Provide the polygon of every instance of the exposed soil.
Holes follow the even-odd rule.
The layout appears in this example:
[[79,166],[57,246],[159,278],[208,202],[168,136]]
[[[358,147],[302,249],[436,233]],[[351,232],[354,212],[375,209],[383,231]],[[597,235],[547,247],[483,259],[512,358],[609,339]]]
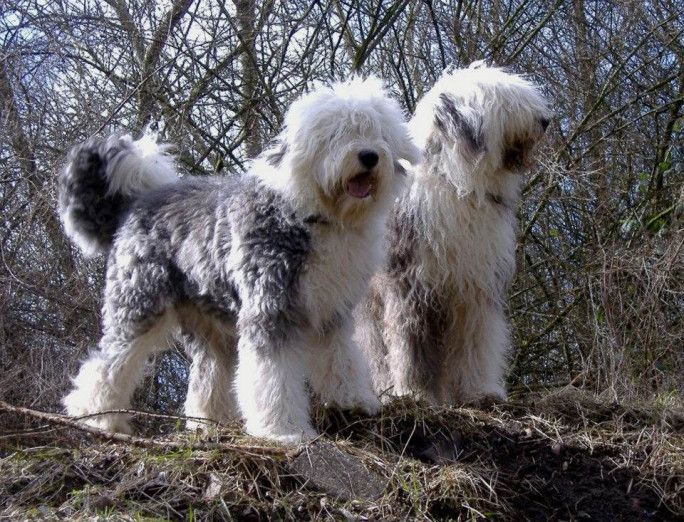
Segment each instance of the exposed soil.
[[[120,519],[155,517],[171,519],[306,519],[331,517],[341,519],[408,519],[601,520],[676,520],[684,515],[684,438],[678,413],[611,406],[591,409],[578,398],[538,402],[534,404],[513,403],[484,410],[469,408],[434,410],[404,400],[387,407],[380,418],[368,419],[343,412],[318,410],[316,419],[326,438],[310,447],[264,456],[249,450],[201,450],[179,447],[178,441],[191,445],[196,439],[183,434],[169,436],[176,446],[168,450],[92,440],[77,430],[49,428],[0,439],[0,517],[56,518],[93,517]],[[235,426],[214,433],[209,440],[253,447],[260,442],[240,435]]]

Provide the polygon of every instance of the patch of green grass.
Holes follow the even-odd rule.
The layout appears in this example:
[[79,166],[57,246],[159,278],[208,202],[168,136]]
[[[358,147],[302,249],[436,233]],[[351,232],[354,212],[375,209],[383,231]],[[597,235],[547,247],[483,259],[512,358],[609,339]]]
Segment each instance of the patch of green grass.
[[314,411],[315,423],[326,439],[388,483],[381,498],[345,500],[298,473],[289,465],[297,450],[268,457],[251,449],[266,444],[237,432],[234,428],[209,434],[210,441],[228,441],[229,447],[200,451],[184,446],[199,439],[196,434],[168,436],[169,449],[137,447],[119,443],[78,442],[83,438],[62,437],[34,447],[20,442],[0,460],[0,518],[17,519],[65,518],[150,521],[260,518],[265,519],[447,519],[476,520],[484,517],[512,519],[543,518],[562,514],[570,519],[586,513],[597,518],[638,519],[647,512],[652,519],[684,516],[684,459],[681,455],[684,430],[662,420],[663,414],[680,405],[676,394],[662,394],[650,405],[622,405],[604,401],[586,391],[574,389],[553,393],[544,400],[529,399],[481,409],[467,407],[439,409],[405,399],[388,404],[377,418],[331,411]]

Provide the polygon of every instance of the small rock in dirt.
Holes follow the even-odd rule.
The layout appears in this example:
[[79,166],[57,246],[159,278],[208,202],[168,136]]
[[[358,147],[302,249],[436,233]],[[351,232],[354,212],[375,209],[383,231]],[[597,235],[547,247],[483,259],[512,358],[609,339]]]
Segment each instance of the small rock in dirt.
[[209,482],[204,492],[202,499],[206,501],[211,501],[219,495],[221,491],[221,481],[217,474],[211,473],[209,478]]
[[90,508],[96,510],[103,510],[107,508],[112,507],[115,503],[111,497],[107,495],[95,495],[89,500],[90,504]]
[[389,481],[378,473],[368,469],[358,458],[344,452],[331,443],[323,441],[312,445],[303,450],[291,463],[292,471],[306,480],[312,486],[342,500],[374,500],[381,497]]
[[439,433],[433,436],[432,439],[426,439],[424,449],[416,454],[419,459],[425,462],[430,462],[439,465],[449,465],[458,462],[462,451],[462,443],[461,436],[454,431],[449,433]]

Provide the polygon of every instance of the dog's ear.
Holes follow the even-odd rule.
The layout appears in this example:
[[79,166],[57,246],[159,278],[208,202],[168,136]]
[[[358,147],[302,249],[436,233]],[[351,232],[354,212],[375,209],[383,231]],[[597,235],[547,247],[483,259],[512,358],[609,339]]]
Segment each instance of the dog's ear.
[[382,128],[383,136],[388,142],[396,158],[406,160],[412,165],[416,165],[422,161],[423,157],[422,151],[415,143],[409,132],[403,113],[398,103],[386,95],[384,95],[376,101],[375,106],[381,115],[383,122]]
[[439,131],[462,146],[463,150],[473,156],[480,156],[485,150],[485,146],[482,128],[482,117],[458,103],[456,99],[450,95],[442,92],[439,96],[439,101],[435,108],[435,125]]
[[410,137],[405,125],[402,125],[401,134],[399,138],[399,147],[398,154],[399,158],[406,160],[412,165],[417,165],[423,160],[423,152],[415,144],[412,138]]

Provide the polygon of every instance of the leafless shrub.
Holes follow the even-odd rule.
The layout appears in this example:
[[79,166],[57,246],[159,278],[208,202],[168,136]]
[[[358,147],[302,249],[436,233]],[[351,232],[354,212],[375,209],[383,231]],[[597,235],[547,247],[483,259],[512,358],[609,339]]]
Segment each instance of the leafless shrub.
[[[147,125],[156,126],[163,138],[176,144],[180,162],[189,173],[202,175],[242,171],[246,157],[258,151],[280,126],[284,108],[314,81],[349,75],[353,71],[384,76],[409,111],[446,65],[486,59],[528,74],[543,84],[554,101],[556,111],[539,169],[528,178],[521,215],[520,271],[510,294],[516,346],[510,381],[514,391],[573,382],[621,396],[676,397],[681,393],[683,284],[682,269],[682,139],[684,91],[683,6],[672,0],[652,2],[542,2],[538,0],[410,2],[405,1],[235,2],[175,0],[159,3],[147,0],[82,2],[7,0],[0,16],[0,299],[0,395],[16,402],[55,408],[79,359],[97,340],[103,260],[83,261],[67,244],[54,212],[54,181],[70,145],[97,132],[122,131],[138,133]],[[156,408],[174,408],[182,399],[183,359],[173,355],[165,357],[162,372],[151,378],[141,401]]]

